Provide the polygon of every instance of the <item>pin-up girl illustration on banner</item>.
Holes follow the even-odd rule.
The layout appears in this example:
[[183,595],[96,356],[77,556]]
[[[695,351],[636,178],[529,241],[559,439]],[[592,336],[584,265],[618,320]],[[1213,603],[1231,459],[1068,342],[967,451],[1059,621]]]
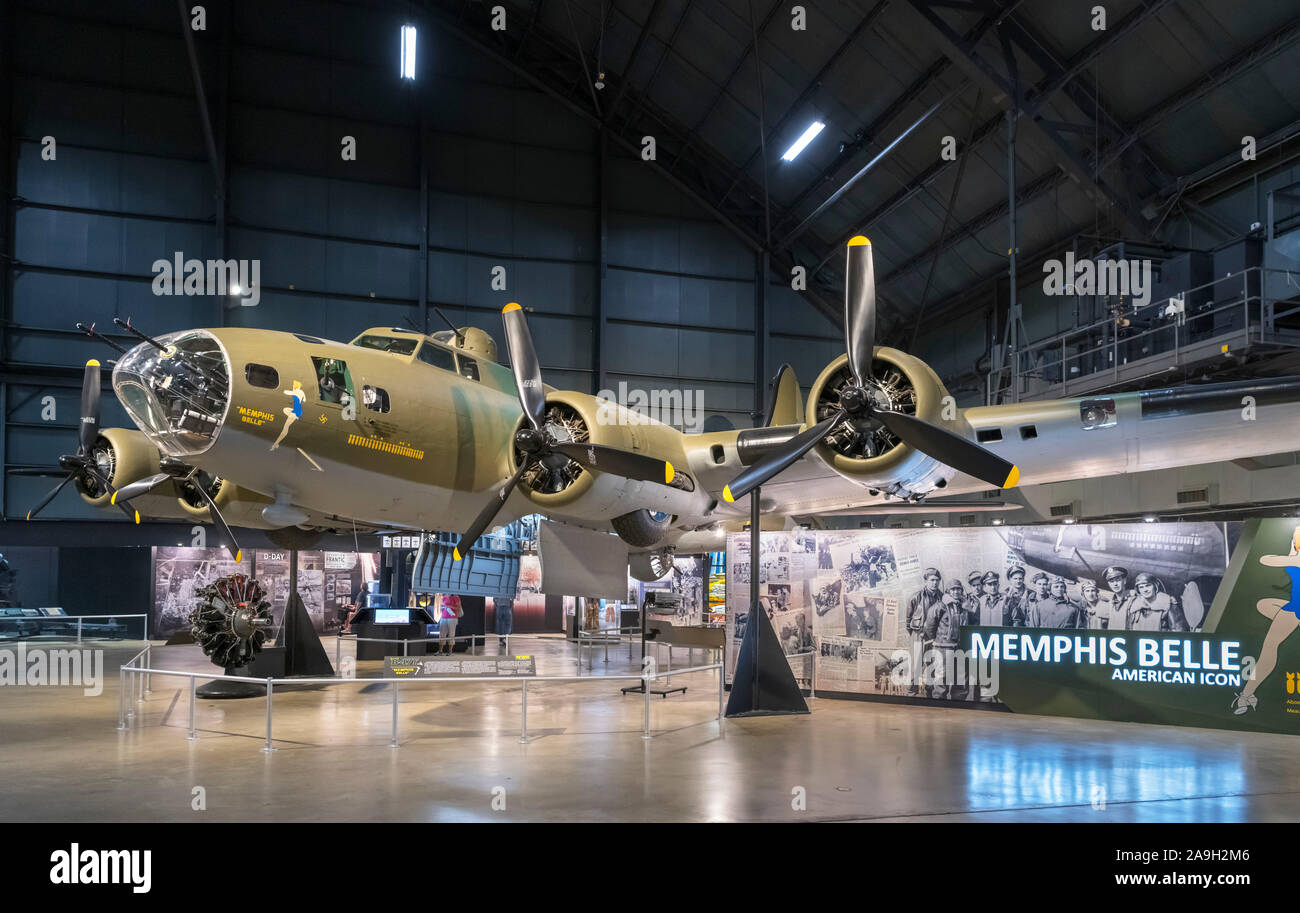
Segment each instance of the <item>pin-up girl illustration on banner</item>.
[[1275,667],[1280,646],[1300,625],[1300,526],[1293,531],[1291,549],[1288,555],[1262,555],[1259,560],[1265,566],[1283,568],[1290,579],[1291,599],[1267,598],[1257,601],[1256,609],[1271,621],[1260,650],[1253,674],[1233,704],[1233,713],[1240,715],[1256,708],[1258,701],[1255,692],[1264,679],[1268,677]]
[[269,450],[276,450],[287,435],[289,428],[297,419],[302,417],[303,411],[303,406],[306,396],[300,381],[294,380],[292,384],[292,390],[281,391],[292,398],[292,405],[287,407],[282,410],[287,418],[280,434]]

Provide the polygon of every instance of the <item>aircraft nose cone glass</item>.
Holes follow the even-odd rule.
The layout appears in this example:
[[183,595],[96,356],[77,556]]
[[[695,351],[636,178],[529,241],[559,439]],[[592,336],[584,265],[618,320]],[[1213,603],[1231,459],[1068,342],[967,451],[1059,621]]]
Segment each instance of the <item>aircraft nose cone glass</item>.
[[203,330],[164,335],[158,339],[163,349],[145,342],[130,350],[119,361],[113,372],[113,387],[132,420],[165,454],[180,458],[195,456],[208,450],[215,440],[225,416],[230,399],[229,362],[215,337]]

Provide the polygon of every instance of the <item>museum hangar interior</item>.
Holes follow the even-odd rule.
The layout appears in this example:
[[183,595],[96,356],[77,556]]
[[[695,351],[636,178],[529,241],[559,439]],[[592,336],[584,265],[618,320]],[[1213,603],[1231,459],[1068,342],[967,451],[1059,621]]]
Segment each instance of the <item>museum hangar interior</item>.
[[[4,820],[1294,821],[1300,616],[1287,597],[1300,537],[1300,13],[1289,0],[842,2],[224,0],[202,4],[18,1],[1,7],[0,455],[0,757],[15,776],[0,787]],[[210,790],[209,809],[191,807],[195,782]]]

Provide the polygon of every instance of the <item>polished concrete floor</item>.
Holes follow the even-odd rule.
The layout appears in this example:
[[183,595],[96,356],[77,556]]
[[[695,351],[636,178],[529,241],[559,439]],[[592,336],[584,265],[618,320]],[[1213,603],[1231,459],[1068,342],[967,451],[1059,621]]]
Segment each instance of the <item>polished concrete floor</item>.
[[[403,686],[399,708],[399,748],[391,748],[391,691],[381,683],[276,690],[272,753],[264,752],[265,700],[197,702],[197,741],[189,741],[187,680],[157,676],[126,731],[118,731],[118,669],[137,645],[105,644],[107,679],[102,695],[86,698],[78,688],[0,687],[0,820],[17,821],[751,821],[1240,821],[1300,819],[1300,754],[1294,737],[1121,724],[875,703],[813,700],[811,716],[717,721],[717,673],[709,671],[684,676],[689,692],[651,700],[653,740],[642,740],[643,698],[619,693],[620,682],[533,683],[528,690],[528,743],[520,743],[520,684],[463,683]],[[574,674],[575,647],[555,638],[512,644],[539,657],[539,674]],[[194,647],[154,647],[153,667],[204,671],[212,668]],[[634,672],[625,648],[596,653],[594,675]],[[207,810],[192,809],[195,787],[202,787]],[[358,675],[377,675],[379,663],[360,663]]]

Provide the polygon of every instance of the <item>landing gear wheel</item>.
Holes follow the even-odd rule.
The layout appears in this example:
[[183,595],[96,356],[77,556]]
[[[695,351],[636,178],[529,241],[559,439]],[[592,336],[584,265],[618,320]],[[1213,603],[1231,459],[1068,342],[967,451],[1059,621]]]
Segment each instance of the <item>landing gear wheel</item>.
[[668,514],[651,512],[647,509],[642,509],[611,519],[611,525],[618,536],[629,545],[640,548],[646,548],[656,545],[668,534],[673,517]]

